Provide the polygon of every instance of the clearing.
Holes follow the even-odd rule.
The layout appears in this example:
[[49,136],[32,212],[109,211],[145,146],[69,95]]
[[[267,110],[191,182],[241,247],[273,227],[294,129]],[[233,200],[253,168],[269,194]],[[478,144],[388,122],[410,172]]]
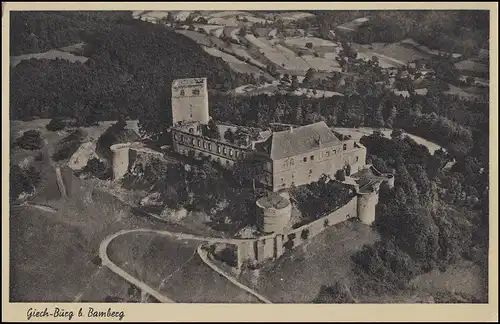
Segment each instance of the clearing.
[[[399,42],[402,44],[413,47],[421,52],[429,55],[436,56],[440,55],[442,53],[447,54],[449,53],[442,52],[437,50],[433,50],[426,46],[422,45],[410,38],[409,38]],[[455,53],[452,53],[452,57],[455,59],[459,58],[463,55]]]
[[234,56],[223,52],[216,48],[203,46],[203,49],[209,54],[213,56],[222,58],[226,62],[227,62],[231,69],[236,72],[243,73],[249,73],[253,74],[257,76],[264,75],[264,72],[258,68],[238,59]]
[[68,61],[73,63],[78,62],[83,63],[87,62],[88,58],[83,56],[79,56],[69,53],[65,51],[57,50],[52,50],[42,53],[28,54],[24,54],[19,56],[15,56],[10,58],[10,64],[12,68],[16,66],[20,63],[25,60],[36,59],[41,59],[54,60],[59,59]]

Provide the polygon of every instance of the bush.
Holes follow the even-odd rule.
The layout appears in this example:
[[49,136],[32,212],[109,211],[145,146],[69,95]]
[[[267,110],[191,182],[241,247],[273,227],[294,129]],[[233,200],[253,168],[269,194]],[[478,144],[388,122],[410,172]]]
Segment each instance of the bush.
[[9,184],[10,186],[9,197],[11,201],[15,201],[23,192],[29,194],[33,193],[36,186],[40,183],[41,179],[40,174],[38,170],[32,166],[25,170],[16,165],[11,164],[10,169],[10,179]]
[[77,129],[70,134],[64,138],[60,140],[56,147],[55,152],[52,156],[53,161],[60,161],[66,159],[68,159],[76,152],[83,141],[84,134],[81,130]]
[[372,278],[376,281],[383,282],[387,289],[404,289],[409,281],[421,272],[418,266],[409,255],[400,249],[391,241],[385,242],[377,242],[372,245],[366,245],[359,251],[352,256],[352,259],[357,266],[359,271]]
[[345,171],[343,170],[338,170],[335,175],[337,180],[340,181],[345,181]]
[[88,162],[86,166],[82,169],[82,172],[88,173],[94,176],[99,179],[104,180],[110,179],[111,178],[112,170],[103,162],[96,158],[91,158]]
[[23,135],[14,142],[14,145],[22,148],[28,150],[34,150],[41,149],[43,146],[43,141],[40,135],[40,132],[35,130],[29,130],[25,132],[24,131]]
[[329,286],[321,285],[320,290],[318,294],[313,303],[329,303],[333,304],[342,303],[354,303],[355,301],[349,289],[346,284],[341,283],[337,281],[333,286]]
[[46,125],[46,129],[50,131],[54,131],[63,130],[66,126],[64,119],[60,118],[54,118]]

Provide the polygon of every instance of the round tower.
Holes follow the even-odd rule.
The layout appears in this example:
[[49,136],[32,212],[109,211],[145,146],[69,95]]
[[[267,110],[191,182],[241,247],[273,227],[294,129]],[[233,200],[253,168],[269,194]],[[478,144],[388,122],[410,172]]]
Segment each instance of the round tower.
[[280,195],[273,194],[269,196],[260,198],[256,203],[257,207],[257,217],[260,230],[265,233],[281,233],[285,227],[289,223],[291,216],[291,205],[290,200]]
[[379,198],[379,189],[381,182],[379,182],[363,188],[357,193],[357,215],[361,222],[365,224],[370,225],[375,221],[375,213]]
[[113,176],[113,180],[118,180],[122,179],[124,175],[128,172],[129,164],[129,155],[131,143],[122,143],[116,144],[111,146],[110,148],[112,152],[112,160]]

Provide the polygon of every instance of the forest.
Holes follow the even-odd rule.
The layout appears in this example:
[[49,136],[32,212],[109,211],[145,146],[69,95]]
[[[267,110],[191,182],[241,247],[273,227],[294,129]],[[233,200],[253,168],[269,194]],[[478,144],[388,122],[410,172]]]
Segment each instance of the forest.
[[[77,13],[66,12],[62,13],[42,12],[44,13],[16,13],[12,15],[13,24],[24,24],[23,20],[29,21],[28,26],[14,30],[11,36],[12,48],[28,53],[32,52],[26,34],[39,32],[38,41],[43,47],[37,46],[35,50],[46,50],[53,46],[70,45],[82,41],[86,44],[83,55],[90,59],[84,64],[67,62],[62,60],[33,60],[24,61],[11,70],[10,90],[10,105],[11,119],[24,119],[38,117],[75,117],[80,119],[80,124],[92,123],[89,119],[102,120],[116,119],[122,114],[136,119],[147,111],[165,111],[165,103],[170,101],[170,87],[173,79],[191,77],[207,77],[209,87],[227,90],[249,82],[249,76],[232,72],[222,59],[213,57],[203,51],[195,42],[161,26],[131,19],[131,14]],[[40,32],[50,28],[50,35]],[[84,32],[77,31],[84,28]]]
[[[486,281],[488,255],[488,174],[481,171],[481,165],[475,157],[468,157],[458,163],[449,171],[442,169],[448,158],[442,150],[432,154],[396,129],[389,140],[377,132],[362,138],[361,143],[367,147],[368,153],[367,162],[372,163],[381,171],[395,171],[396,178],[394,189],[389,189],[386,185],[381,185],[374,226],[383,239],[370,245],[365,245],[351,256],[355,265],[353,277],[348,283],[336,282],[332,287],[324,286],[314,303],[332,302],[352,303],[354,298],[345,298],[346,292],[351,296],[362,296],[368,294],[385,295],[396,295],[405,291],[414,293],[411,289],[410,281],[419,275],[437,269],[444,271],[451,265],[466,260],[472,261],[484,269],[482,275]],[[436,302],[487,302],[487,296],[470,296],[451,293],[445,296],[432,294]]]

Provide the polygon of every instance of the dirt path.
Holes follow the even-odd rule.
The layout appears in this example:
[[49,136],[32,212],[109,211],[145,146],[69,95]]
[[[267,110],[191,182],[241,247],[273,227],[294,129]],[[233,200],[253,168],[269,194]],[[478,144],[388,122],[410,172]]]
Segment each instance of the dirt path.
[[[102,265],[107,267],[112,271],[129,282],[136,286],[144,292],[152,296],[162,303],[176,303],[172,299],[162,294],[148,285],[144,282],[134,277],[119,267],[109,259],[107,252],[108,246],[114,239],[122,235],[132,233],[151,233],[179,239],[186,239],[198,241],[205,243],[238,243],[244,240],[215,238],[209,237],[204,237],[181,233],[176,233],[162,230],[144,229],[134,229],[130,230],[123,230],[110,235],[101,242],[99,250],[99,254],[102,261]],[[206,252],[201,249],[202,244],[200,244],[196,250],[203,262],[216,272],[227,279],[239,288],[249,293],[264,303],[271,303],[270,301],[254,290],[238,282],[237,279],[231,276],[220,269],[208,259]]]

